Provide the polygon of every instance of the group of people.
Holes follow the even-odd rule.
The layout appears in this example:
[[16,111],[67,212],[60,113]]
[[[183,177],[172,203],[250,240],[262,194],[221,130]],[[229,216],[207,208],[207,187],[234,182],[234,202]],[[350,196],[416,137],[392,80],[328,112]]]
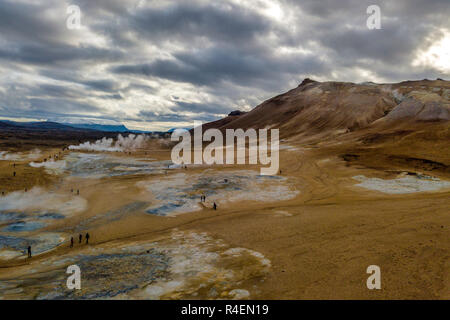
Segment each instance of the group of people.
[[[27,252],[28,258],[31,258],[32,256],[32,249],[30,245],[27,248]],[[89,233],[86,233],[85,238],[86,244],[90,244],[89,243],[90,236]],[[79,240],[79,244],[81,244],[83,239],[83,235],[81,234],[80,233],[78,238]],[[72,248],[74,245],[74,239],[72,236],[70,242],[70,247]],[[54,159],[58,159],[60,156],[61,152],[60,151],[58,155],[53,155],[53,157]],[[77,195],[81,194],[79,190],[76,190]],[[16,177],[16,173],[14,170],[13,175],[15,177]],[[15,162],[13,165],[14,169],[16,166]],[[47,160],[47,158],[45,158],[44,161],[45,163]],[[2,192],[2,195],[5,195],[5,192]],[[65,151],[66,147],[61,150]],[[73,193],[74,191],[72,188],[71,192]],[[52,155],[48,158],[51,159]],[[25,189],[25,192],[27,192],[27,189]]]
[[[27,248],[28,258],[31,258],[32,256],[31,246],[29,245]],[[87,232],[85,236],[86,244],[89,244],[90,235]],[[71,237],[70,243],[70,247],[71,249],[74,245],[74,239],[75,238]],[[79,240],[79,244],[81,244],[83,239],[83,235],[81,234],[80,233],[78,238]]]
[[[89,233],[86,233],[85,237],[86,241],[86,244],[89,244],[89,240],[90,236]],[[79,234],[78,238],[79,240],[79,244],[83,243],[82,242],[83,237],[82,234]],[[74,245],[74,239],[75,238],[71,237],[70,247],[71,249]]]

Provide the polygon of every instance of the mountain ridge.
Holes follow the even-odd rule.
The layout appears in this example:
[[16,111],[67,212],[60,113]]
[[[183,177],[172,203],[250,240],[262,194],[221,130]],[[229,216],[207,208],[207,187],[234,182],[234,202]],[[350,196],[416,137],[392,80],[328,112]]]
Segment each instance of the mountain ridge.
[[217,128],[223,130],[227,129],[250,128],[260,129],[265,128],[280,128],[280,137],[285,138],[296,136],[333,136],[379,125],[399,125],[405,122],[438,122],[450,120],[450,82],[443,80],[429,80],[407,81],[390,84],[379,84],[368,82],[358,84],[347,82],[319,82],[307,78],[297,87],[263,102],[247,113],[222,119],[205,124],[204,128]]

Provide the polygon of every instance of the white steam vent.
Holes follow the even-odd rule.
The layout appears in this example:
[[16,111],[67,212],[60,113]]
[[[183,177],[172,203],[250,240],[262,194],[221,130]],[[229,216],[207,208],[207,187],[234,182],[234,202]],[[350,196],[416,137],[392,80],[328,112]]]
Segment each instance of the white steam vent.
[[77,146],[73,145],[69,146],[70,151],[71,150],[100,151],[111,152],[115,152],[132,151],[144,147],[146,142],[149,138],[145,135],[138,135],[130,134],[129,136],[125,137],[119,134],[116,141],[115,139],[105,137],[100,140],[98,140],[94,143],[89,142],[85,142]]

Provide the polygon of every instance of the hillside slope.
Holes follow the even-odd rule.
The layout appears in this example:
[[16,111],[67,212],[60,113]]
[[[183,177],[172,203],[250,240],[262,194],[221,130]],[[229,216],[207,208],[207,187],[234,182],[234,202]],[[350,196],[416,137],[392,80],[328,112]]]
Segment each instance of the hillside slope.
[[387,122],[391,125],[405,121],[450,121],[450,82],[442,80],[407,81],[396,84],[385,84],[365,83],[359,84],[339,82],[318,82],[306,78],[297,88],[263,102],[251,111],[230,121],[207,124],[206,127],[216,127],[221,129],[232,128],[279,128],[281,137],[286,138],[298,135],[305,136],[331,136],[359,130],[377,124]]
[[351,165],[367,167],[384,170],[403,170],[415,172],[427,172],[431,174],[450,178],[450,82],[442,80],[407,81],[395,84],[383,84],[365,83],[361,84],[334,82],[319,82],[307,79],[298,87],[264,102],[249,112],[233,119],[228,118],[208,124],[203,128],[215,127],[223,130],[230,128],[278,128],[282,142],[305,149],[314,149],[325,157],[336,157]]

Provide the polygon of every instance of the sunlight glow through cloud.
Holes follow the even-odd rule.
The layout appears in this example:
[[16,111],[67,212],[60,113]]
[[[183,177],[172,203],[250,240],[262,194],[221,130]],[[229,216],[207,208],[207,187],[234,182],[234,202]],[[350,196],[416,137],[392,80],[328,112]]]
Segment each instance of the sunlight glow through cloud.
[[446,30],[442,30],[444,35],[441,39],[433,44],[425,51],[420,53],[416,59],[413,63],[413,66],[430,66],[435,68],[439,70],[443,73],[450,73],[450,31]]

